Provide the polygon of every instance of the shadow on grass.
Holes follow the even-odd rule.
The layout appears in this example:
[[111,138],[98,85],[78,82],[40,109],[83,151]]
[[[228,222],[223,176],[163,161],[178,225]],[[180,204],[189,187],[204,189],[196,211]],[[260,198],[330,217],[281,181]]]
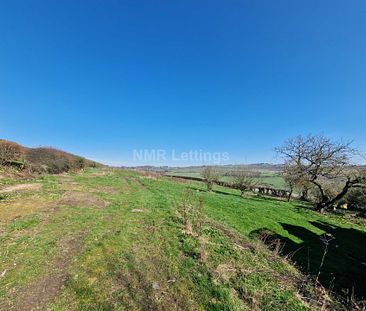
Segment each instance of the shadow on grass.
[[194,191],[201,192],[207,192],[207,190],[192,186],[188,186],[187,188]]
[[[221,190],[217,190],[213,189],[212,192],[213,193],[224,195],[237,197],[240,198],[245,198],[250,199],[253,197],[251,196],[242,196],[239,194],[230,192],[226,192]],[[192,190],[202,192],[209,193],[206,189],[202,189],[191,186],[187,187]]]
[[[293,200],[289,202],[286,198],[272,196],[268,196],[248,191],[247,191],[245,195],[243,196],[239,193],[228,192],[221,190],[213,189],[212,192],[215,193],[244,199],[248,199],[259,202],[269,202],[279,204],[285,203],[289,203],[293,205],[296,210],[299,211],[306,209],[307,210],[311,210],[314,208],[308,202],[297,200],[295,201]],[[207,189],[203,189],[198,187],[192,186],[188,186],[187,188],[192,190],[195,191],[208,193]],[[236,190],[239,192],[238,188]]]
[[239,194],[227,192],[219,190],[213,190],[214,193],[226,195],[237,196],[235,197],[245,198],[243,197]]
[[[228,192],[220,190],[217,190],[213,189],[212,192],[213,193],[237,197],[239,198],[248,199],[256,201],[262,201],[260,202],[266,201],[278,202],[282,202],[284,201],[278,198],[262,196],[257,194],[255,194],[252,192],[248,192],[243,196],[239,193]],[[187,188],[196,191],[208,193],[207,189],[203,189],[196,187],[192,186],[190,186]]]
[[[328,250],[320,273],[319,280],[323,286],[335,292],[340,295],[349,297],[353,295],[360,299],[366,299],[366,233],[352,228],[344,228],[324,222],[317,221],[313,221],[309,224],[333,236],[333,240],[329,242]],[[270,232],[266,229],[261,229],[253,231],[250,235],[263,235],[265,231],[267,237],[264,242],[269,245],[275,240],[279,238],[282,243],[282,254],[290,257],[300,268],[304,272],[312,275],[316,277],[318,273],[324,251],[325,245],[321,239],[322,235],[319,235],[303,227],[285,223],[281,223],[282,227],[290,234],[304,241],[299,244],[286,237]]]
[[[226,195],[240,196],[239,197],[241,196],[236,194],[231,193],[218,190],[212,190],[212,194],[213,193],[221,194]],[[208,189],[203,189],[191,186],[189,186],[188,189],[190,189],[194,191],[209,193],[207,190]]]

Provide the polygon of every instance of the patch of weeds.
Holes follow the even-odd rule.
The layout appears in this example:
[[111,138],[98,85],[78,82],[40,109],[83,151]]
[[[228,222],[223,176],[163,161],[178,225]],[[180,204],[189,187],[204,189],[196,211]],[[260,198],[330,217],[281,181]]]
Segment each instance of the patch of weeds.
[[39,216],[37,215],[36,215],[29,218],[24,219],[20,219],[16,220],[11,224],[10,225],[8,230],[11,232],[16,231],[28,229],[34,227],[39,224],[40,220]]
[[61,194],[63,192],[60,181],[58,176],[49,175],[45,175],[37,178],[37,180],[41,182],[42,184],[42,192],[45,194],[53,196],[57,196]]
[[185,189],[183,193],[182,198],[178,205],[176,210],[179,221],[183,224],[184,228],[184,233],[190,235],[197,237],[199,236],[202,224],[203,196],[198,196],[190,189]]
[[24,236],[19,238],[15,241],[15,245],[16,245],[29,242],[31,238],[28,236]]
[[182,264],[183,271],[186,270],[187,275],[190,275],[191,280],[194,286],[197,291],[198,299],[203,303],[205,310],[243,310],[243,306],[238,299],[235,299],[231,294],[230,288],[228,286],[216,281],[212,278],[212,274],[208,271],[205,265],[199,265],[196,260],[191,258],[187,258]]
[[180,236],[181,248],[182,252],[187,256],[198,260],[200,252],[199,249],[200,244],[198,240],[199,239],[197,239],[190,235],[183,234]]
[[0,186],[6,186],[16,184],[20,182],[17,179],[13,178],[1,178],[0,181]]

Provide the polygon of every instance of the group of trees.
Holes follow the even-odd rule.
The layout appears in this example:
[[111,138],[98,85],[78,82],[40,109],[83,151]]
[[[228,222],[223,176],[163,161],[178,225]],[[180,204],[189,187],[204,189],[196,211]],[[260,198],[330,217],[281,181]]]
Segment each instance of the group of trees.
[[282,146],[276,149],[278,153],[282,155],[284,160],[284,178],[288,185],[291,193],[297,188],[300,193],[302,199],[310,200],[314,202],[318,211],[323,212],[333,207],[346,198],[349,194],[351,190],[366,188],[366,172],[364,168],[356,165],[352,162],[357,151],[352,148],[350,143],[334,141],[324,136],[312,136],[310,135],[306,137],[300,136],[290,139]]
[[[240,190],[242,197],[245,193],[245,191],[252,190],[259,182],[259,174],[253,171],[242,169],[237,171],[231,172],[231,177],[233,177],[233,184],[236,188]],[[220,171],[214,167],[209,166],[204,168],[201,175],[207,186],[207,191],[211,192],[214,184],[218,182],[221,176]]]
[[[310,201],[314,203],[316,210],[323,212],[328,210],[342,203],[347,203],[352,206],[366,206],[366,168],[352,163],[357,152],[348,142],[333,141],[332,139],[322,136],[314,136],[310,135],[306,137],[300,136],[287,140],[282,146],[275,149],[283,157],[284,161],[283,177],[289,188],[289,194],[288,199],[290,200],[295,191],[300,199]],[[259,173],[247,170],[239,170],[232,173],[233,181],[233,185],[241,191],[242,196],[246,191],[254,189],[259,183]],[[208,191],[212,191],[213,185],[219,181],[220,173],[215,167],[205,167],[202,173],[202,178],[206,182]]]

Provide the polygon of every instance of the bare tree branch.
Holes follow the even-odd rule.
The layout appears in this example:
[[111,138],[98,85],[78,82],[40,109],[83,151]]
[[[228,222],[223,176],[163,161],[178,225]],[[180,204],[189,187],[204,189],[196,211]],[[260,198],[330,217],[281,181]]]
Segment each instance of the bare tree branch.
[[[352,166],[351,161],[357,151],[351,147],[351,142],[341,142],[335,141],[323,136],[310,136],[305,137],[301,136],[287,140],[283,146],[275,149],[282,155],[286,163],[287,171],[285,169],[285,180],[289,183],[297,184],[302,183],[312,184],[319,193],[318,197],[317,208],[320,210],[325,210],[336,203],[345,196],[352,187],[364,186],[366,184],[365,173],[355,166]],[[326,188],[334,184],[338,185],[332,189],[333,191],[340,187],[339,193],[331,194]]]

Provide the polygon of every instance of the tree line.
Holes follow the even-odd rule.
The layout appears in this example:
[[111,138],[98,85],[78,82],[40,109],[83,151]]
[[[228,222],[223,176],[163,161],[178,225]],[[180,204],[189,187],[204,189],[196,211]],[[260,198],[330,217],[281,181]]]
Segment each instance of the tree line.
[[[288,196],[288,201],[292,198],[294,191],[297,191],[299,199],[308,201],[314,204],[314,208],[320,212],[325,212],[341,204],[346,205],[351,202],[354,207],[366,206],[366,171],[365,167],[354,164],[355,157],[360,153],[356,149],[352,148],[351,143],[333,140],[324,136],[320,136],[308,135],[307,137],[299,136],[288,140],[281,146],[276,148],[276,152],[283,158],[283,168],[282,175],[289,189]],[[238,170],[232,173],[233,183],[243,196],[246,191],[254,189],[260,183],[260,176],[258,172],[247,170]],[[208,166],[203,169],[202,174],[202,178],[206,182],[208,191],[212,191],[213,186],[219,179],[221,175],[217,168]]]

